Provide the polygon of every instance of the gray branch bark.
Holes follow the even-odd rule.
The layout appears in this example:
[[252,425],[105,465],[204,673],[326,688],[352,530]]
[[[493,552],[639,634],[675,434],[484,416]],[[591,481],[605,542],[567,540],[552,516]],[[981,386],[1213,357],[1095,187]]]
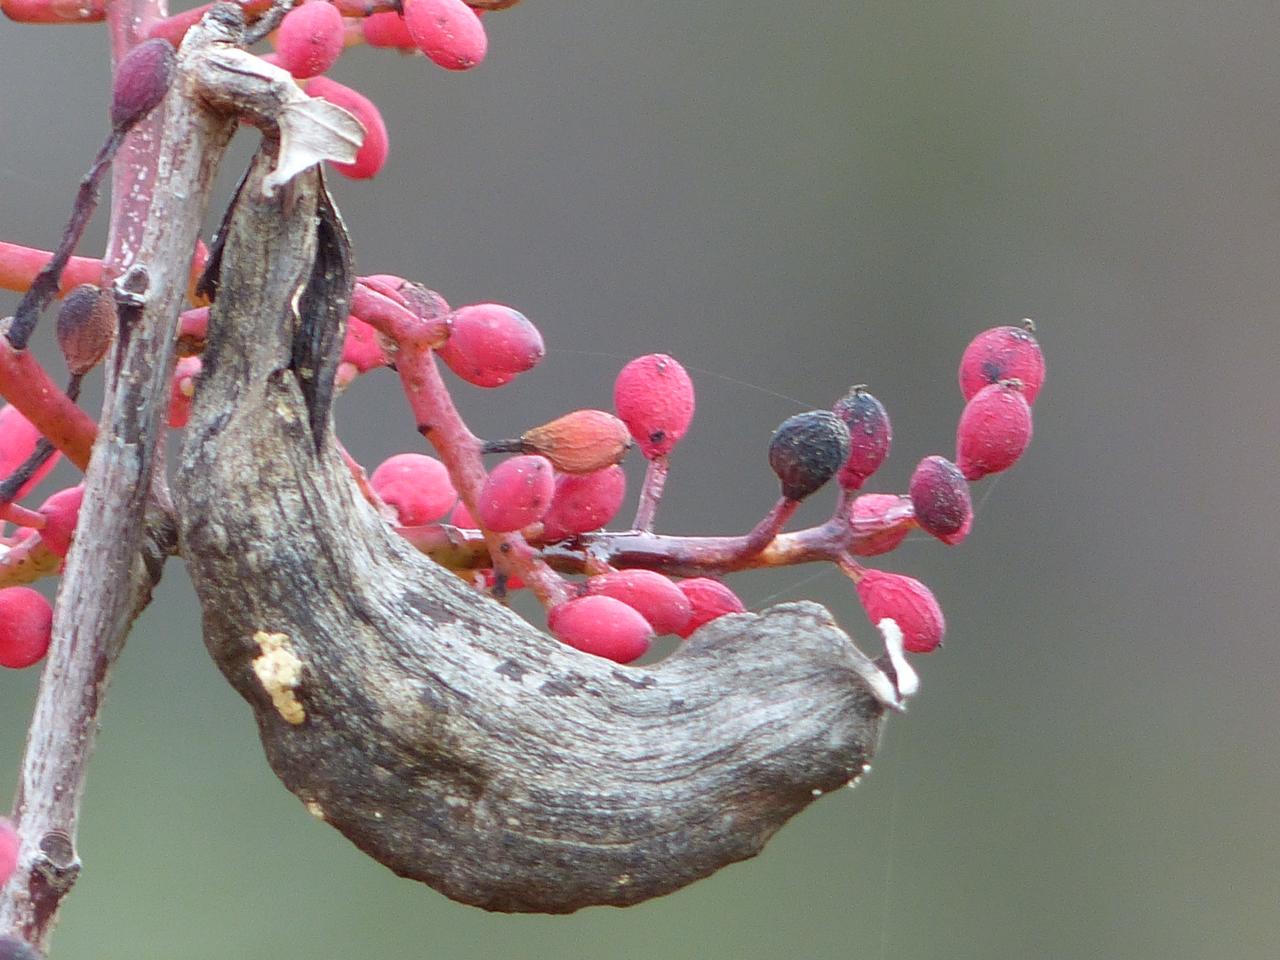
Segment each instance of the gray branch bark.
[[203,608],[205,643],[218,666],[253,708],[270,765],[307,808],[399,874],[426,882],[456,900],[493,910],[565,913],[590,904],[627,905],[665,893],[756,853],[777,829],[818,795],[857,779],[874,751],[887,707],[899,701],[892,682],[815,603],[795,603],[713,621],[670,658],[655,667],[624,668],[562,646],[400,541],[359,496],[327,433],[317,442],[297,369],[298,294],[313,270],[320,181],[312,170],[272,197],[260,188],[271,162],[260,156],[229,225],[205,365],[175,486],[180,518],[180,547]]

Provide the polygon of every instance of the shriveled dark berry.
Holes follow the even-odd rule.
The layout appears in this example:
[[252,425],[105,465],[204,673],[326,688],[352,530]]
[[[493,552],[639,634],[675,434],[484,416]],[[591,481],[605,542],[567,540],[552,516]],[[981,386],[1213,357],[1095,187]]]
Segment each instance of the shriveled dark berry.
[[167,93],[176,69],[176,52],[172,44],[161,38],[152,38],[137,45],[120,62],[116,71],[111,108],[111,122],[117,130],[126,129],[139,121],[158,105]]
[[116,323],[116,313],[111,292],[90,284],[81,284],[66,295],[56,319],[56,334],[58,342],[71,373],[81,375],[92,369],[104,356],[112,340]]
[[877,471],[887,457],[892,443],[892,429],[886,410],[880,402],[862,386],[854,386],[848,394],[834,405],[833,409],[848,428],[851,442],[849,456],[840,470],[838,479],[842,488],[850,491],[860,489],[865,480]]
[[769,463],[782,484],[782,495],[789,500],[802,500],[823,486],[840,468],[850,453],[850,433],[843,420],[830,411],[810,411],[789,417],[774,432],[769,448]]
[[945,543],[953,545],[959,543],[967,536],[972,524],[973,512],[969,484],[957,466],[946,458],[934,455],[922,459],[915,469],[909,485],[909,493],[917,523],[924,530]]

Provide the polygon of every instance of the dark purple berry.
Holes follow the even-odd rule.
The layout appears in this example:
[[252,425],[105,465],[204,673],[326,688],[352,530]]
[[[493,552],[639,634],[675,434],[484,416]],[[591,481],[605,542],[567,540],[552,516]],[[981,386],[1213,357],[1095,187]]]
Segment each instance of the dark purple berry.
[[769,463],[781,482],[783,496],[790,500],[802,500],[823,486],[839,469],[849,455],[850,447],[849,430],[839,417],[829,411],[812,411],[792,416],[783,422],[774,433],[769,445]]

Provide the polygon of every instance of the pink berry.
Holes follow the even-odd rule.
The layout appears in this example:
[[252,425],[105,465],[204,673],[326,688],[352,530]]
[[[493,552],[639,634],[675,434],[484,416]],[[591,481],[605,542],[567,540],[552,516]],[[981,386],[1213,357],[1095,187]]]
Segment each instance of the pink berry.
[[[0,481],[9,476],[32,454],[41,437],[40,432],[12,405],[2,405],[0,409]],[[18,492],[16,500],[29,492],[54,469],[61,455],[55,452],[49,459]]]
[[974,480],[1005,470],[1016,462],[1029,445],[1033,430],[1031,409],[1018,381],[1002,381],[985,387],[968,400],[957,426],[957,465],[967,479]]
[[324,0],[308,0],[289,11],[282,20],[275,40],[278,64],[296,77],[302,79],[314,77],[325,72],[337,61],[344,49],[344,26],[342,16],[334,5]]
[[76,526],[84,492],[83,484],[56,492],[50,496],[38,510],[45,517],[45,525],[40,529],[41,542],[59,557],[66,557]]
[[448,340],[438,353],[453,372],[467,382],[484,387],[501,386],[537,365],[545,353],[542,337],[535,326],[522,314],[507,306],[489,303],[463,306],[453,313],[451,333]]
[[972,527],[973,511],[968,482],[955,464],[939,455],[923,458],[915,469],[909,484],[909,492],[917,523],[922,529],[947,544],[954,545],[964,540]]
[[1041,349],[1033,334],[1033,327],[1028,320],[1026,327],[1002,326],[986,330],[973,339],[964,352],[959,366],[959,382],[963,396],[969,400],[985,387],[1003,380],[1017,379],[1022,381],[1027,403],[1033,404],[1044,381],[1045,365]]
[[855,538],[850,551],[858,556],[870,557],[890,552],[902,543],[914,525],[913,508],[907,498],[892,494],[863,494],[854,500],[849,511],[849,519]]
[[379,335],[371,325],[352,315],[347,317],[347,327],[341,361],[350,364],[361,374],[373,369],[388,365],[388,358],[382,346]]
[[873,625],[886,618],[894,620],[902,631],[905,649],[912,652],[924,653],[933,651],[941,644],[945,631],[945,620],[938,604],[930,590],[921,582],[908,576],[876,570],[866,570],[856,587],[860,600]]
[[579,650],[623,664],[632,662],[648,651],[654,632],[646,619],[630,606],[612,597],[596,595],[580,597],[552,607],[548,614],[548,630],[561,641]]
[[686,625],[692,615],[692,604],[684,592],[670,580],[656,572],[644,570],[622,570],[587,579],[588,594],[608,596],[623,602],[642,614],[656,634],[672,634],[680,632]]
[[349,164],[333,163],[334,170],[353,179],[368,179],[376,175],[385,163],[390,148],[385,124],[377,107],[360,93],[324,76],[316,76],[307,81],[306,90],[309,95],[321,98],[347,110],[355,116],[365,129],[365,138],[354,162]]
[[673,358],[664,354],[651,354],[631,360],[619,373],[614,386],[614,402],[616,410],[647,459],[669,454],[686,433],[691,423],[695,408],[695,396],[692,381],[683,366]]
[[613,518],[621,507],[625,495],[626,475],[620,466],[614,465],[602,470],[584,474],[562,474],[557,477],[551,506],[543,520],[543,539],[552,542],[601,528]]
[[189,419],[192,404],[203,362],[199,356],[182,357],[176,365],[171,382],[171,393],[167,424],[174,429],[185,427]]
[[20,841],[17,833],[11,822],[6,818],[0,817],[0,888],[4,887],[16,868],[19,853]]
[[385,11],[365,17],[361,22],[361,30],[366,43],[373,47],[406,50],[416,49],[416,44],[402,16],[394,11]]
[[450,70],[467,70],[483,61],[487,48],[487,35],[477,14],[461,0],[403,0],[403,17],[409,32],[420,50],[437,65]]
[[690,619],[676,634],[683,638],[688,638],[702,625],[727,614],[745,612],[745,606],[732,590],[719,581],[708,578],[692,578],[680,581],[677,585],[689,600],[691,605]]
[[878,470],[889,454],[892,442],[892,429],[887,413],[881,403],[862,386],[857,386],[833,406],[833,412],[843,420],[850,433],[850,452],[838,475],[838,482],[844,490],[853,491],[861,488],[866,479]]
[[49,603],[41,594],[29,587],[0,588],[0,666],[17,669],[27,667],[41,660],[46,654],[50,644],[53,612]]
[[143,118],[163,100],[176,70],[176,52],[172,44],[162,38],[153,38],[138,44],[118,64],[115,75],[111,108],[111,119],[113,127],[118,130],[126,129]]
[[370,478],[371,487],[384,501],[396,509],[400,526],[419,526],[437,521],[449,512],[457,501],[457,495],[444,464],[435,458],[415,453],[405,453],[390,457],[375,469]]
[[541,456],[526,455],[511,458],[500,463],[487,477],[477,504],[477,518],[483,527],[491,531],[506,532],[518,530],[541,519],[548,510],[554,491],[554,473],[550,462]]
[[477,529],[479,525],[470,512],[464,503],[460,499],[453,511],[449,522],[454,526],[465,529]]

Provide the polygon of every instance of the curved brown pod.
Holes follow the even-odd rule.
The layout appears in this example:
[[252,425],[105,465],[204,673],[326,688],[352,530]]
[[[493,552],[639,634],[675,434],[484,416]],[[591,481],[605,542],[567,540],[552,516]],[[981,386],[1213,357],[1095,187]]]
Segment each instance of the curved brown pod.
[[204,379],[193,410],[176,487],[181,508],[181,550],[202,604],[205,640],[213,659],[254,710],[269,763],[306,806],[396,873],[423,881],[456,900],[494,910],[564,913],[592,904],[628,905],[672,890],[756,853],[783,823],[821,794],[858,778],[875,749],[887,704],[896,698],[889,681],[816,604],[796,603],[719,618],[657,667],[626,668],[563,646],[419,554],[393,534],[358,495],[327,431],[317,446],[303,392],[291,368],[293,288],[311,274],[318,181],[312,172],[297,177],[285,198],[267,198],[257,184],[268,166],[261,162],[230,221],[220,290],[210,322]]

